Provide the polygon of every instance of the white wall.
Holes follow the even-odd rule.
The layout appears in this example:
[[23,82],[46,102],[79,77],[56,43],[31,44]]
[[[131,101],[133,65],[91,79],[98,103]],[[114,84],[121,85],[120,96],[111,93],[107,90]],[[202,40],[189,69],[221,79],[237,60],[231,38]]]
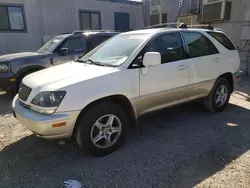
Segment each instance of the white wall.
[[43,35],[56,35],[64,33],[70,33],[74,31],[79,29],[79,16],[78,11],[79,9],[88,10],[94,10],[101,11],[101,21],[102,29],[114,29],[114,12],[125,12],[130,14],[130,29],[138,29],[144,27],[143,18],[142,6],[140,5],[123,4],[117,3],[104,2],[93,0],[0,0],[0,3],[7,3],[24,4],[28,33],[19,33],[15,32],[11,33],[6,33],[0,32],[0,54],[10,53],[24,51],[34,51],[40,48],[43,43]]
[[162,0],[161,5],[162,13],[164,14],[165,12],[168,16],[167,17],[167,22],[175,22],[177,16],[179,11],[179,5],[178,1],[174,0]]

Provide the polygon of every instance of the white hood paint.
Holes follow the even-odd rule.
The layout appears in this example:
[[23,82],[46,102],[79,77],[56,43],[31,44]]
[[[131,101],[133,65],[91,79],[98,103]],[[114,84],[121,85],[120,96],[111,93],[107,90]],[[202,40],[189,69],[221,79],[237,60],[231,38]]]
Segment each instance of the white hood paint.
[[48,68],[31,74],[27,76],[23,79],[23,83],[29,87],[33,89],[38,88],[42,88],[51,89],[51,91],[59,89],[68,85],[95,78],[104,75],[118,71],[119,71],[119,69],[112,67],[106,67],[94,65],[90,65],[82,63],[74,62],[69,62],[71,63],[67,63],[60,65]]

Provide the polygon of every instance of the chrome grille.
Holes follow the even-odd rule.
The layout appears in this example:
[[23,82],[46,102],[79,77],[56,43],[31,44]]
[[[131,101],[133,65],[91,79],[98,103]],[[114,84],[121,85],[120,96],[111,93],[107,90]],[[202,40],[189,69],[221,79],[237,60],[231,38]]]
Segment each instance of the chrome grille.
[[21,83],[19,91],[19,97],[22,101],[26,101],[28,97],[31,92],[32,89],[22,83]]

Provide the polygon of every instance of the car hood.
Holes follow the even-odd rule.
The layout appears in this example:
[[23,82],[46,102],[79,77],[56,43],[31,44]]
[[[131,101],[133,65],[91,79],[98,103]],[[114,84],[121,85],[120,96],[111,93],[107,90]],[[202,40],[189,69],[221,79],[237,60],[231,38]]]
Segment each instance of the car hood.
[[81,82],[87,80],[99,77],[108,74],[115,72],[119,70],[118,68],[93,65],[75,62],[71,62],[60,65],[59,65],[45,69],[42,70],[31,74],[27,76],[23,79],[23,83],[29,87],[33,89],[35,88],[40,91],[52,91],[57,90],[66,86]]
[[48,53],[44,53],[30,52],[23,52],[21,53],[16,53],[8,54],[0,56],[0,62],[6,62],[10,61],[10,62],[14,60],[19,60],[23,59],[27,60],[30,59],[34,59],[43,58],[49,55]]

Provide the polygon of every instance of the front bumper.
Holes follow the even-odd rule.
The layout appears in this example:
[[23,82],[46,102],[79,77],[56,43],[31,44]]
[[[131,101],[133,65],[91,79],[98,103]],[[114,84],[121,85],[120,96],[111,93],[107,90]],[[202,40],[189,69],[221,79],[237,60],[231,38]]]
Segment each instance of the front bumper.
[[5,90],[9,90],[15,87],[16,85],[15,86],[16,81],[15,77],[13,73],[7,72],[9,73],[0,73],[0,88]]
[[[77,118],[80,113],[80,111],[75,111],[59,113],[55,113],[51,115],[45,115],[34,112],[29,109],[22,106],[19,101],[18,96],[17,94],[13,100],[12,105],[12,107],[14,112],[17,120],[23,124],[26,128],[30,130],[35,134],[40,137],[47,139],[60,139],[67,138],[71,137],[74,129],[75,123]],[[66,125],[58,127],[53,127],[53,125],[57,124],[61,124],[59,123],[63,123]]]

